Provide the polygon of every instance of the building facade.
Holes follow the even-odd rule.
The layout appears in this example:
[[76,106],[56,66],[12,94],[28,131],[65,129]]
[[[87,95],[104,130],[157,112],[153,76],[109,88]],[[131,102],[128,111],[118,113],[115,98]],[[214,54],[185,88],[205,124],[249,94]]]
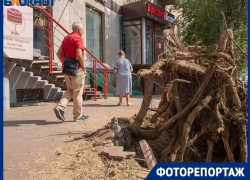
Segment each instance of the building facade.
[[[108,0],[104,4],[102,0],[61,0],[55,2],[53,9],[53,17],[66,29],[71,32],[71,26],[73,22],[80,22],[83,24],[85,32],[83,36],[86,47],[98,58],[103,62],[109,64],[114,64],[117,58],[116,52],[120,49],[124,49],[127,53],[127,58],[134,64],[143,64],[152,65],[155,61],[158,52],[154,53],[153,49],[159,45],[152,42],[158,42],[158,41],[155,35],[163,35],[163,30],[170,27],[169,25],[170,21],[161,18],[154,14],[150,14],[147,10],[147,3],[151,3],[155,10],[160,10],[161,12],[165,12],[165,10],[152,3],[142,0],[141,1],[135,0],[115,0],[117,1]],[[59,39],[63,39],[63,36],[55,30],[54,33]],[[144,54],[142,54],[142,41],[146,43],[146,51],[143,50]],[[60,44],[57,38],[53,37],[56,44]],[[175,19],[173,15],[169,13],[170,18]],[[58,47],[54,45],[54,50],[57,51]],[[132,48],[136,43],[136,49]],[[58,59],[57,58],[54,54],[54,59]]]
[[[159,55],[164,52],[164,43],[162,40],[164,30],[169,29],[175,17],[170,13],[165,11],[165,6],[173,4],[173,0],[168,0],[162,3],[162,1],[152,0],[151,1],[141,0],[56,0],[53,7],[44,7],[49,14],[64,27],[67,31],[72,32],[71,26],[75,22],[79,22],[83,24],[84,28],[84,46],[102,62],[106,64],[112,70],[113,65],[117,59],[117,54],[118,50],[122,49],[126,52],[126,57],[130,60],[134,68],[135,75],[139,69],[148,68],[152,65],[157,62]],[[37,89],[44,94],[42,95],[37,92],[37,96],[43,96],[42,100],[53,100],[60,99],[63,91],[57,89],[57,84],[53,85],[53,81],[48,83],[42,81],[44,76],[41,77],[33,76],[34,73],[26,72],[22,65],[16,65],[16,61],[8,61],[8,58],[5,58],[5,73],[9,83],[9,103],[15,103],[20,102],[25,93],[22,92],[28,90],[32,94],[31,90]],[[34,16],[33,18],[34,24],[33,33],[34,59],[42,59],[50,55],[48,47],[50,41],[48,39],[50,33],[46,30],[48,27],[48,17],[38,9],[33,9]],[[61,67],[61,64],[57,58],[56,53],[63,39],[67,34],[60,29],[54,22],[53,24],[53,63]],[[140,92],[142,95],[145,80],[142,78],[140,86],[136,82],[136,76],[133,75],[133,92]],[[115,90],[111,84],[114,77],[111,70],[108,74],[108,91],[111,95]],[[90,56],[85,51],[85,60],[91,60]],[[162,84],[165,79],[157,79],[158,84]],[[161,92],[157,84],[154,91]],[[91,84],[89,79],[86,77],[86,84]],[[45,69],[44,73],[49,73]],[[26,96],[30,96],[27,92]],[[27,99],[32,100],[32,98]]]
[[[164,52],[164,48],[163,35],[164,29],[170,29],[170,24],[173,23],[174,15],[164,10],[166,5],[173,3],[173,1],[164,4],[154,0],[150,1],[142,0],[108,0],[104,2],[101,0],[75,0],[69,2],[66,0],[55,1],[55,5],[53,8],[53,17],[57,20],[69,31],[71,31],[71,26],[73,22],[81,22],[84,27],[84,35],[83,37],[85,45],[99,60],[112,66],[117,59],[117,50],[122,49],[126,52],[126,57],[130,60],[134,68],[134,73],[135,75],[140,68],[148,68],[157,61],[160,54]],[[133,91],[143,91],[143,80],[139,86],[135,82],[137,76],[133,76]],[[53,33],[61,39],[64,37],[56,31]],[[54,39],[55,43],[60,43],[55,37]],[[65,7],[65,11],[63,13],[61,9]],[[57,51],[58,47],[54,46],[55,51]],[[109,92],[113,90],[110,86]],[[88,56],[84,58],[88,60]],[[162,83],[161,79],[158,83]],[[55,59],[58,58],[54,55]],[[160,87],[156,87],[157,90]]]

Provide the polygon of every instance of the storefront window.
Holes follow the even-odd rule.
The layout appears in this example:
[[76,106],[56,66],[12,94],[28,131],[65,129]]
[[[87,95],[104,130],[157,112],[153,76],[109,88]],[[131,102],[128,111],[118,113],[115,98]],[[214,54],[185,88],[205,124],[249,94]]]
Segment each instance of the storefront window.
[[33,38],[34,36],[33,43],[33,47],[41,50],[41,52],[40,56],[48,56],[49,54],[49,50],[45,45],[49,46],[48,45],[48,39],[44,36],[48,37],[48,33],[46,29],[49,28],[46,26],[48,26],[47,22],[43,19],[47,19],[47,16],[39,10],[37,9],[33,9],[33,12],[35,16],[33,17],[34,27],[34,33]]
[[86,7],[86,46],[89,51],[101,61],[102,61],[102,34],[101,17],[101,13],[98,12],[88,7]]
[[[132,64],[141,64],[141,25],[134,25],[139,21],[130,21],[132,22],[125,21],[127,22],[123,22],[123,48],[125,52],[126,56],[126,58],[130,60]],[[132,24],[130,25],[126,26],[128,25],[126,24]]]
[[153,49],[152,48],[152,23],[151,21],[147,21],[146,24],[146,64],[152,65],[152,53]]

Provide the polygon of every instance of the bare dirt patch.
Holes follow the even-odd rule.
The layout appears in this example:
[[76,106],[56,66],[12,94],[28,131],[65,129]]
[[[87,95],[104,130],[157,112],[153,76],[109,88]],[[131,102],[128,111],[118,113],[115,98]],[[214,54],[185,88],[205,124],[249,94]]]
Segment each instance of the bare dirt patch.
[[[41,163],[45,165],[44,169],[38,172],[32,171],[30,172],[31,176],[27,179],[52,179],[57,180],[82,179],[122,179],[144,179],[150,171],[146,168],[142,167],[139,162],[132,158],[131,159],[117,160],[108,159],[107,157],[101,154],[102,151],[106,145],[104,141],[98,145],[96,145],[98,141],[92,138],[87,138],[85,139],[80,139],[73,143],[62,148],[57,148],[48,153],[45,153],[41,155],[40,159],[35,162],[37,163]],[[50,159],[55,159],[51,162]]]

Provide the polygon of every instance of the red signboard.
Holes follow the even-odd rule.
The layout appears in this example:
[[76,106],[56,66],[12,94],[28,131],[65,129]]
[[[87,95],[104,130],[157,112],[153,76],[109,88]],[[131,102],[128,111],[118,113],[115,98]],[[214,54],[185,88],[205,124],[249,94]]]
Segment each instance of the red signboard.
[[155,8],[151,6],[151,3],[147,2],[147,11],[150,12],[151,16],[154,14],[155,15],[161,18],[171,22],[172,23],[174,22],[174,18],[170,17],[168,14],[168,12],[162,12],[162,11]]
[[162,47],[162,43],[160,42],[158,42],[158,49],[160,49],[161,51]]
[[151,13],[151,17],[153,13],[154,15],[155,13],[155,15],[160,17],[164,19],[165,17],[165,12],[159,11],[161,10],[156,9],[153,7],[151,5],[148,1],[147,3],[147,11]]

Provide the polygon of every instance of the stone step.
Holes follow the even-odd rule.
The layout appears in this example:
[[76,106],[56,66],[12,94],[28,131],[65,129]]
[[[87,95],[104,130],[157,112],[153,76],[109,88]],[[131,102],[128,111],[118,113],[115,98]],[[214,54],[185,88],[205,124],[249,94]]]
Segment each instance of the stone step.
[[[94,98],[94,95],[90,94],[86,94],[87,98]],[[103,98],[103,94],[97,94],[97,98],[99,99]]]
[[28,81],[31,76],[31,74],[26,72],[21,71],[17,71],[16,69],[14,70],[13,70],[9,77],[10,82],[9,87],[10,85],[10,89],[14,90],[17,89],[24,89]]
[[7,62],[9,63],[8,66],[8,73],[10,74],[12,71],[15,66],[16,68],[16,63],[11,61]]
[[46,83],[45,81],[38,81],[35,86],[34,88],[45,88],[43,87],[47,84]]
[[34,60],[42,60],[49,59],[49,57],[47,56],[41,56],[37,57],[34,57],[33,61]]
[[51,91],[53,87],[52,88],[52,84],[48,84],[44,86],[44,100],[50,100]]
[[64,79],[64,75],[57,75],[56,78],[59,79]]
[[[62,71],[60,70],[61,71],[55,70],[57,71],[53,71],[53,74],[49,74],[53,76],[54,75],[63,75]],[[42,72],[45,72],[49,73],[49,71],[50,70],[46,69]]]
[[[41,69],[41,71],[46,72],[50,73],[49,72],[49,66],[38,66],[36,67]],[[62,69],[58,66],[53,66],[53,75],[55,71],[61,71],[62,73]],[[50,75],[52,75],[51,73]]]
[[55,97],[55,100],[60,100],[62,96],[64,93],[63,91],[59,91],[59,93],[58,91]]
[[49,64],[49,60],[34,60],[34,62],[33,60],[31,64],[36,65],[44,64],[48,65]]
[[85,87],[85,92],[88,91],[94,91],[94,88]]
[[[86,91],[85,89],[85,93],[89,95],[94,95],[94,91]],[[101,94],[101,91],[97,91],[97,95]]]
[[35,87],[38,81],[38,77],[34,76],[31,76],[28,80],[27,84],[26,84],[25,88],[30,89],[35,89]]
[[[49,69],[49,66],[45,66],[43,65],[39,67],[42,69]],[[54,64],[53,69],[57,69],[61,67],[59,66],[55,66]],[[60,70],[61,70],[61,69],[60,68]]]
[[[64,79],[62,79],[58,82],[62,82],[59,84],[50,74],[45,72],[45,73],[41,71],[41,69],[45,69],[49,70],[48,60],[37,60],[33,61],[23,60],[12,60],[14,61],[10,61],[10,66],[8,69],[9,73],[10,85],[11,101],[12,103],[16,103],[16,90],[19,89],[35,89],[42,88],[44,93],[43,101],[50,100],[59,100],[63,94],[61,87],[66,89]],[[55,75],[60,75],[61,71],[55,72],[57,71],[54,71]],[[58,66],[54,66],[54,70],[60,67]],[[31,65],[32,61],[35,64]],[[61,86],[61,84],[64,84],[64,85]],[[56,83],[57,87],[55,85]]]
[[24,72],[25,70],[25,68],[21,66],[20,67],[17,63],[16,66],[15,65],[13,69],[18,69]]
[[[8,70],[11,76],[10,79],[13,83],[10,84],[10,88],[12,88],[13,93],[17,89],[31,89],[44,88],[44,101],[49,100],[60,99],[63,94],[64,90],[67,89],[63,73],[59,62],[53,60],[53,74],[49,74],[49,60],[45,58],[37,58],[32,61],[28,60],[15,60],[11,61],[10,66]],[[94,88],[92,88],[88,85],[86,85],[85,90],[85,97],[90,98],[94,98]],[[97,95],[98,99],[104,97],[98,90]],[[13,97],[14,99],[17,97]]]
[[52,88],[50,92],[50,94],[48,98],[50,100],[55,100],[57,93],[59,90],[58,88]]

